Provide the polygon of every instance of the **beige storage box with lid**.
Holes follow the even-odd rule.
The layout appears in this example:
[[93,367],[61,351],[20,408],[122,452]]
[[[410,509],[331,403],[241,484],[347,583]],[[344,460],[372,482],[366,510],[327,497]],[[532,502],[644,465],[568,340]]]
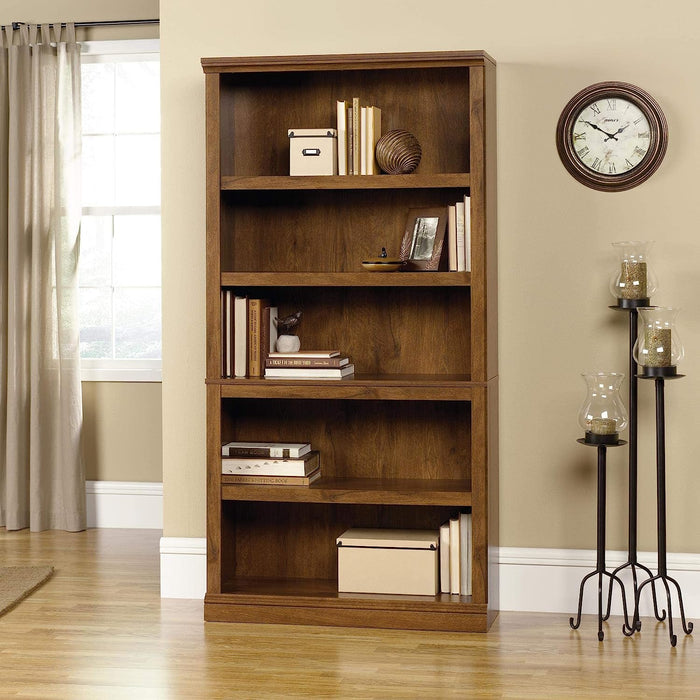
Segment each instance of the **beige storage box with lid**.
[[338,552],[338,592],[357,593],[377,593],[423,595],[435,595],[439,592],[438,575],[438,551],[439,531],[425,530],[370,529],[351,528],[338,537],[336,541]]
[[313,176],[317,175],[330,176],[338,174],[337,165],[337,131],[333,129],[289,129],[288,134],[290,146],[290,176]]

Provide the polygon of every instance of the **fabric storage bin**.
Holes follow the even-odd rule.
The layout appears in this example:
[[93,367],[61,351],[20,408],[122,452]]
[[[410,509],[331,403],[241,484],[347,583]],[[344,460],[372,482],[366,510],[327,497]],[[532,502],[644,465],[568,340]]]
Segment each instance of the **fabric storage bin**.
[[337,175],[337,131],[333,129],[289,129],[288,134],[290,145],[290,175],[324,175],[328,176]]
[[351,528],[337,538],[338,558],[338,592],[403,594],[418,595],[435,595],[439,592],[438,579],[438,551],[439,531],[425,530],[370,529]]

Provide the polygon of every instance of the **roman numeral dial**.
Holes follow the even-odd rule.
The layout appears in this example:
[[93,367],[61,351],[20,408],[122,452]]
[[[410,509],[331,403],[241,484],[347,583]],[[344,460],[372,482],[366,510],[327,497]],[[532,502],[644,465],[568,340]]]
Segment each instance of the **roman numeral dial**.
[[585,140],[587,149],[577,147],[575,152],[582,165],[591,170],[613,176],[624,174],[639,165],[647,154],[649,143],[649,124],[647,118],[636,104],[621,97],[598,99],[581,109],[575,120],[571,138],[576,145]]

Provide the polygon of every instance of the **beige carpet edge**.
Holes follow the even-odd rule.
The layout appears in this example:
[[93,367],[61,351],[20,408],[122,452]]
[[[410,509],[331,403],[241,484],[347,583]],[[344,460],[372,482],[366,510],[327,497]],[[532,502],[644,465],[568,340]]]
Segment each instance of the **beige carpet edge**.
[[13,609],[52,577],[55,569],[51,566],[12,566],[10,567],[0,567],[0,617]]

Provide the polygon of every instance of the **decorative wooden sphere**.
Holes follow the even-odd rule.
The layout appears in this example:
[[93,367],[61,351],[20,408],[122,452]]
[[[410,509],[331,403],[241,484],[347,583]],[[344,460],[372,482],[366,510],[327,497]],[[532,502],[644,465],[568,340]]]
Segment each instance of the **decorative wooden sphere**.
[[420,144],[414,135],[404,130],[392,130],[381,136],[376,145],[376,160],[382,171],[388,174],[410,174],[418,167],[421,159],[422,151]]

